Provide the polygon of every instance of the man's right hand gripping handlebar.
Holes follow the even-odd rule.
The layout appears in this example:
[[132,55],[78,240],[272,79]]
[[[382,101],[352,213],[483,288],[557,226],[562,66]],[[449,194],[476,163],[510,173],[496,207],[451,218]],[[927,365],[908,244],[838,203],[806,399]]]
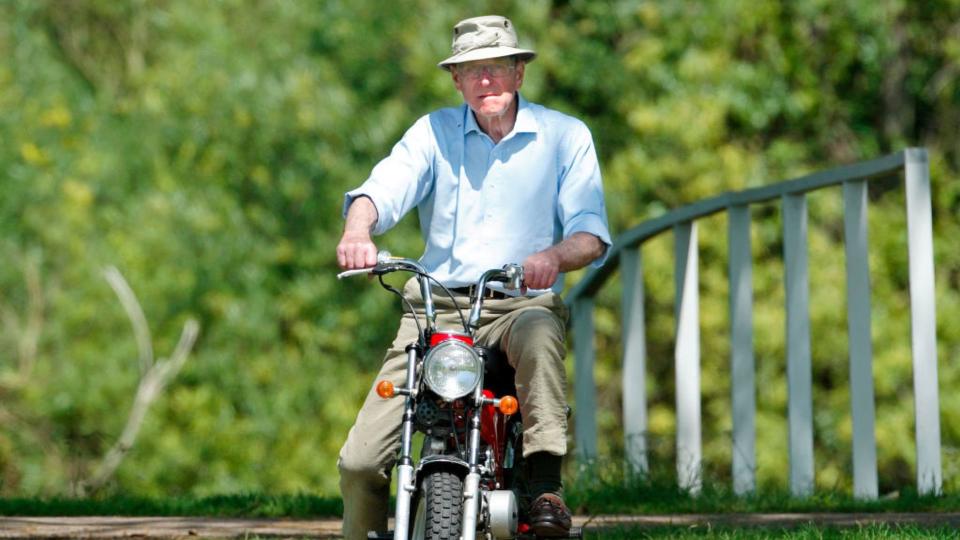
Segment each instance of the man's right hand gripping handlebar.
[[371,232],[378,219],[378,212],[370,197],[361,195],[351,202],[347,214],[344,232],[336,249],[338,264],[342,270],[353,270],[371,267],[377,264],[377,249],[371,238]]
[[372,267],[377,263],[377,248],[370,238],[369,234],[364,232],[351,232],[347,231],[343,235],[337,247],[337,261],[340,268],[344,270],[353,270]]

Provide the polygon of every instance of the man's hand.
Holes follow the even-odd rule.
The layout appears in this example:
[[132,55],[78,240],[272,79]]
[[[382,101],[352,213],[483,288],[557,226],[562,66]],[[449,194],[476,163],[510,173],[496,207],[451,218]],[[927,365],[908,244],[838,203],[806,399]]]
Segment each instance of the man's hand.
[[561,242],[542,251],[530,255],[523,263],[525,286],[531,289],[545,289],[551,287],[556,281],[560,273],[579,269],[602,256],[607,247],[599,238],[592,234],[584,232],[577,232]]
[[345,231],[337,247],[337,257],[340,268],[346,270],[368,268],[376,265],[377,259],[377,249],[375,245],[368,234],[361,232],[353,232]]
[[522,264],[524,272],[524,284],[527,288],[534,289],[545,289],[551,287],[557,279],[560,271],[560,261],[553,249],[550,249],[529,255]]
[[378,212],[371,199],[365,196],[360,196],[352,202],[348,210],[344,232],[336,249],[338,263],[341,269],[347,270],[367,268],[377,265],[377,248],[371,239],[370,232],[378,218]]

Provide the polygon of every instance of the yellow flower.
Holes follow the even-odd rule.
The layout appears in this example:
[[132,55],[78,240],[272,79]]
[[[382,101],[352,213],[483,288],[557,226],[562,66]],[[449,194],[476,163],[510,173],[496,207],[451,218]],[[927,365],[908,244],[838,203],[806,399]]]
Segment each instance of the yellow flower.
[[72,123],[72,116],[70,110],[63,106],[55,106],[55,107],[46,111],[41,115],[40,120],[41,125],[47,127],[66,128]]
[[27,143],[21,144],[20,149],[21,157],[28,163],[32,165],[41,165],[46,164],[48,160],[46,155],[35,143],[29,142]]
[[94,196],[92,191],[87,184],[73,180],[66,180],[62,186],[62,190],[67,200],[75,206],[82,208],[89,207],[93,200]]

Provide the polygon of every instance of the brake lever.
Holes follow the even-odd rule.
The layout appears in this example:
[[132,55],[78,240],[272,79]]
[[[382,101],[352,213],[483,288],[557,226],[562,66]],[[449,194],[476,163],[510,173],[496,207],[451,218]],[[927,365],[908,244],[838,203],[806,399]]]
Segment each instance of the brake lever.
[[365,274],[370,274],[375,271],[376,267],[368,267],[368,268],[349,270],[339,273],[336,276],[338,280],[348,277]]

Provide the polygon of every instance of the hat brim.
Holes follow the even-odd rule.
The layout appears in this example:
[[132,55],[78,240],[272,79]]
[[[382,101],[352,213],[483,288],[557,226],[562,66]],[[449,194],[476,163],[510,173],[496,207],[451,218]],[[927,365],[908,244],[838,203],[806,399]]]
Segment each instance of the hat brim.
[[516,56],[520,59],[526,62],[532,61],[536,56],[535,51],[508,47],[486,47],[470,50],[450,57],[437,64],[439,68],[449,71],[452,65],[473,61],[511,56]]

